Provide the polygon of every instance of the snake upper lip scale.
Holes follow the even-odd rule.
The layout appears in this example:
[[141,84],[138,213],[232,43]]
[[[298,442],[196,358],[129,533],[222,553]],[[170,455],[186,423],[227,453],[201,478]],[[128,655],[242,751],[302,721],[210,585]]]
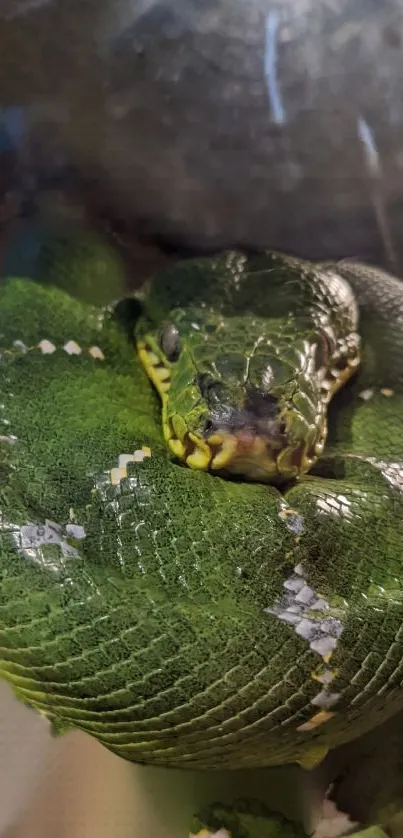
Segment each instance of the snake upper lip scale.
[[216,473],[238,474],[247,479],[268,482],[284,482],[297,476],[302,470],[306,471],[312,465],[323,449],[324,440],[318,441],[309,456],[306,445],[299,443],[295,446],[287,446],[287,439],[285,435],[282,446],[277,440],[257,434],[245,428],[245,430],[231,433],[225,430],[215,432],[204,439],[188,432],[181,441],[172,436],[168,437],[167,441],[170,449],[174,455],[185,462],[190,468],[206,470]]

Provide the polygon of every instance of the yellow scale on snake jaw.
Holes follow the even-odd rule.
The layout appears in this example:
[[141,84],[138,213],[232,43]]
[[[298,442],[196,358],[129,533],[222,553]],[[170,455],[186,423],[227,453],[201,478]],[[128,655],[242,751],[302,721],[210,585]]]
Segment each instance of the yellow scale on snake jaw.
[[208,444],[198,437],[187,430],[185,426],[180,429],[178,420],[170,423],[167,418],[167,395],[171,381],[171,365],[162,355],[156,354],[156,350],[142,340],[138,340],[137,345],[138,356],[145,370],[160,396],[162,407],[162,421],[164,437],[172,453],[181,460],[185,460],[188,466],[195,469],[208,470],[212,455],[212,450]]

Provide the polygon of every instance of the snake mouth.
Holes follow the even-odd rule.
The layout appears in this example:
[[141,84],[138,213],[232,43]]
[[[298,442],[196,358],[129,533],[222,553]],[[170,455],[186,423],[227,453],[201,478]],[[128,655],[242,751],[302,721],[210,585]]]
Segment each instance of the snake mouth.
[[193,469],[234,476],[239,476],[250,481],[278,483],[292,480],[309,470],[323,451],[327,428],[323,427],[320,437],[315,441],[306,440],[284,446],[277,445],[263,436],[246,431],[231,433],[227,431],[216,432],[205,438],[187,431],[179,438],[174,432],[175,416],[173,420],[165,420],[164,425],[164,435],[171,452],[189,467]]

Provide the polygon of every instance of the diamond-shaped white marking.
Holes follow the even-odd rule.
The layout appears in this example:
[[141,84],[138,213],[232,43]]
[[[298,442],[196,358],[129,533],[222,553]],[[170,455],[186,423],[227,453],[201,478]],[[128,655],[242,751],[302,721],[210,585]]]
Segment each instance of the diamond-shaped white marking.
[[124,469],[127,465],[130,462],[134,462],[135,460],[134,455],[132,454],[120,454],[118,460],[118,465],[120,469]]
[[72,355],[77,355],[81,354],[82,350],[80,346],[74,341],[70,339],[63,347],[63,348],[67,354]]
[[28,350],[28,348],[23,341],[19,340],[16,340],[13,342],[13,346],[20,351],[25,354]]
[[100,347],[93,345],[89,350],[89,354],[95,359],[103,360],[106,358],[105,357]]
[[56,347],[53,343],[46,339],[43,339],[38,345],[38,347],[44,355],[47,354],[51,354],[55,352],[56,351]]
[[127,472],[126,467],[118,468],[116,467],[111,469],[110,474],[110,478],[112,485],[119,485],[121,480],[127,477]]

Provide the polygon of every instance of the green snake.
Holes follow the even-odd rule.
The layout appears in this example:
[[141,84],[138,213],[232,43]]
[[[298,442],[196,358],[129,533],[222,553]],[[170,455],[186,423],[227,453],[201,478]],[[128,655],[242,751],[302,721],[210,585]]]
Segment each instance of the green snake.
[[353,739],[402,709],[403,521],[403,284],[387,274],[347,261],[334,265],[316,265],[276,254],[248,255],[232,252],[183,262],[160,272],[140,295],[103,308],[79,300],[80,264],[71,259],[71,296],[60,288],[66,269],[55,261],[45,285],[12,277],[0,289],[1,462],[0,671],[19,697],[47,717],[57,731],[80,727],[123,758],[154,765],[214,770],[257,767],[293,762],[306,766],[317,764],[331,747]]

